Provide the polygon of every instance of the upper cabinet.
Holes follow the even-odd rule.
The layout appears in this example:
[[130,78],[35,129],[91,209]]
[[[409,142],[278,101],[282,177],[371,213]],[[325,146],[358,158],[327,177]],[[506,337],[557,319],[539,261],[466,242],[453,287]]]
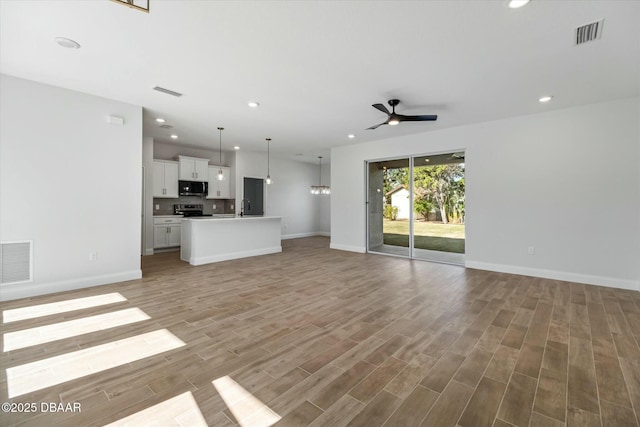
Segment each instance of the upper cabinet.
[[184,156],[178,156],[179,160],[179,180],[207,182],[208,180],[208,159],[203,159]]
[[[230,194],[230,184],[231,180],[229,167],[209,166],[208,175],[209,175],[208,186],[208,192],[207,199],[227,199],[232,198]],[[221,168],[223,175],[223,180],[218,180],[218,173]]]
[[153,160],[153,197],[160,198],[179,198],[178,189],[178,162],[159,160]]

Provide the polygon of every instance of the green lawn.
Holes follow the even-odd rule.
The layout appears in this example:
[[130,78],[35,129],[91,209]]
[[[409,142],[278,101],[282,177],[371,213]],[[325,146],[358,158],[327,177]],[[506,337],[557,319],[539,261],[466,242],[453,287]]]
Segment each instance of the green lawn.
[[[445,224],[434,222],[416,221],[414,224],[414,244],[415,248],[458,253],[464,253],[465,245],[465,228],[464,224]],[[384,219],[383,223],[384,239],[385,244],[405,247],[409,247],[409,221],[405,220],[392,221]]]

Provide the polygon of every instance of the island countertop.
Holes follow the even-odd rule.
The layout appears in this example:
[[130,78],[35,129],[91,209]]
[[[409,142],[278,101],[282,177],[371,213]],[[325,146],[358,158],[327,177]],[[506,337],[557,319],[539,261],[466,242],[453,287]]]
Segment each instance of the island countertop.
[[218,217],[214,214],[213,216],[191,217],[185,217],[184,220],[189,221],[209,221],[232,220],[239,220],[237,221],[246,220],[272,219],[280,219],[283,217],[275,216],[237,216],[233,215],[221,214]]
[[189,217],[181,220],[181,259],[193,265],[198,265],[260,255],[282,252],[281,239],[281,217],[275,216],[236,216],[232,217]]

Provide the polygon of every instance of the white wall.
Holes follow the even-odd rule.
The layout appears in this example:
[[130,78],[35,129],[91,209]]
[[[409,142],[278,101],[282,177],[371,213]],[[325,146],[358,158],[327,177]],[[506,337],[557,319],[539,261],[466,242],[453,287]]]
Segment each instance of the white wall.
[[[265,215],[282,217],[282,238],[288,238],[301,237],[322,234],[323,228],[321,220],[322,206],[318,197],[310,194],[310,186],[316,182],[318,175],[317,165],[270,156],[270,175],[273,181],[271,185],[265,185],[266,190],[265,199]],[[266,153],[248,152],[238,151],[236,155],[236,212],[240,213],[240,204],[243,197],[243,177],[258,178],[265,178],[267,174],[267,160]]]
[[[0,79],[0,241],[33,240],[33,283],[2,285],[0,297],[3,300],[140,278],[142,157],[142,107],[135,106],[4,75]],[[107,124],[109,114],[124,117],[124,126]],[[90,252],[98,252],[97,261],[89,261]]]
[[[365,251],[365,161],[404,155],[448,152],[466,148],[466,263],[468,267],[640,290],[640,99],[632,98],[449,129],[332,149],[332,170],[331,247],[338,249]],[[528,246],[535,246],[535,255],[527,255]]]

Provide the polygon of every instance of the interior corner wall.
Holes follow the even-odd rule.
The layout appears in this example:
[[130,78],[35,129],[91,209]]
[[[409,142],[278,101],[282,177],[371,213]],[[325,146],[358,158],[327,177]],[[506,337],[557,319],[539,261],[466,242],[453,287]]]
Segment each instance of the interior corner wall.
[[144,173],[143,219],[142,250],[142,255],[154,255],[154,233],[153,210],[153,170],[154,148],[154,142],[152,137],[144,137],[142,153],[143,157]]
[[[445,152],[462,149],[466,150],[466,266],[475,268],[629,289],[640,290],[640,155],[640,98],[630,98],[394,138],[332,149],[332,168],[331,247],[362,252],[366,251],[365,180],[365,161],[392,157]],[[527,255],[527,249],[535,246],[535,255]]]
[[[320,234],[320,203],[316,197],[310,194],[310,187],[317,178],[317,165],[270,156],[270,175],[273,183],[265,186],[265,198],[264,205],[265,215],[282,217],[282,239],[312,236]],[[239,151],[236,155],[236,213],[240,213],[243,196],[243,187],[244,177],[257,178],[265,178],[267,174],[267,153]]]
[[[33,281],[0,285],[0,299],[6,300],[140,278],[142,170],[142,107],[132,105],[5,75],[0,75],[0,241],[5,242],[29,240],[33,242]],[[122,117],[125,125],[110,125],[106,119],[111,115]],[[98,255],[96,260],[90,261],[90,253]]]

